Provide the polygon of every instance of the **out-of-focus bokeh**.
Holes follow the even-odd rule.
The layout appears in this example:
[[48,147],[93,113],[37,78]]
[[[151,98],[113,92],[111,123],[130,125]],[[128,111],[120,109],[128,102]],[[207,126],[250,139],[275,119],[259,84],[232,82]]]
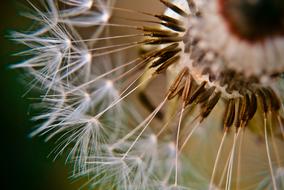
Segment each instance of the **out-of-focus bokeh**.
[[42,138],[36,138],[32,139],[28,137],[32,127],[34,124],[30,121],[30,117],[29,113],[31,109],[29,98],[33,98],[31,94],[23,96],[28,89],[27,83],[23,82],[22,73],[18,70],[12,70],[9,66],[21,61],[21,57],[12,56],[12,54],[17,52],[22,49],[16,44],[9,40],[9,33],[15,30],[20,31],[28,28],[29,21],[20,15],[27,5],[27,1],[23,0],[2,0],[0,7],[0,42],[1,46],[0,51],[0,75],[1,91],[0,95],[1,105],[0,113],[1,118],[0,122],[1,146],[1,183],[0,190],[7,190],[69,190],[78,189],[80,182],[73,182],[68,178],[70,175],[68,168],[65,164],[63,159],[53,162],[52,157],[48,158],[48,154],[52,149],[52,143],[44,143]]

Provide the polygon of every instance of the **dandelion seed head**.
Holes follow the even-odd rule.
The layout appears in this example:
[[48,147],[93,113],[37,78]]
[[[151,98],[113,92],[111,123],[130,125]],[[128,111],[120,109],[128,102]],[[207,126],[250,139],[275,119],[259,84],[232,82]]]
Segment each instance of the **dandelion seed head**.
[[[89,176],[87,183],[91,188],[123,190],[178,189],[243,189],[247,187],[267,187],[276,190],[282,178],[282,153],[280,147],[284,138],[282,95],[277,84],[281,80],[281,74],[284,70],[284,58],[280,52],[284,49],[284,40],[282,34],[274,31],[280,28],[274,27],[272,32],[282,35],[269,36],[266,30],[258,33],[258,28],[245,22],[251,21],[243,7],[251,12],[259,11],[258,6],[268,2],[264,0],[255,1],[215,0],[161,0],[157,2],[161,11],[154,12],[137,7],[133,9],[122,7],[124,1],[106,0],[47,0],[43,11],[31,4],[37,13],[31,16],[40,25],[34,32],[13,34],[14,40],[27,46],[30,49],[19,54],[29,58],[15,67],[27,69],[42,93],[40,107],[45,108],[33,119],[44,123],[31,134],[46,136],[46,140],[57,139],[53,154],[57,157],[67,152],[67,160],[74,164],[73,178]],[[248,177],[245,161],[251,151],[266,161],[264,179],[262,184],[259,176]],[[264,169],[253,163],[251,173]],[[125,6],[137,6],[135,2],[129,1]],[[149,6],[155,5],[155,1],[147,1]],[[252,38],[251,32],[259,35]],[[242,139],[250,139],[249,143]],[[276,8],[273,3],[272,10]]]

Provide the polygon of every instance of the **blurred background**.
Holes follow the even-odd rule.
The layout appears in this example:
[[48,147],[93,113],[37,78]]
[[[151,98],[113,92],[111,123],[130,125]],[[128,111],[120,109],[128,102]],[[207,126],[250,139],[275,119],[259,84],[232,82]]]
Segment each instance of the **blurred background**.
[[30,120],[30,102],[31,95],[23,96],[28,88],[22,77],[20,70],[13,70],[8,67],[22,60],[20,57],[11,56],[12,54],[19,51],[21,47],[18,46],[9,39],[9,33],[15,30],[19,31],[27,28],[29,21],[20,15],[27,2],[24,0],[2,0],[0,8],[0,42],[1,46],[0,51],[0,77],[1,91],[0,96],[1,104],[1,118],[0,122],[1,132],[1,181],[2,179],[0,190],[15,190],[19,189],[38,190],[69,190],[78,189],[79,185],[78,182],[72,182],[69,178],[68,169],[63,160],[58,160],[53,162],[52,157],[47,157],[52,148],[52,143],[44,143],[42,138],[29,138],[28,135],[34,125]]

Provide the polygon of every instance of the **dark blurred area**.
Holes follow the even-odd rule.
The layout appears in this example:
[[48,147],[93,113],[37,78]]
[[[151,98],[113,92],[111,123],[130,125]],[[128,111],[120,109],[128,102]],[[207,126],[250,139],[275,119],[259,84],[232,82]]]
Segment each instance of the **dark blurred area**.
[[0,8],[0,29],[1,33],[0,42],[1,46],[0,51],[0,75],[1,91],[0,95],[1,105],[1,154],[1,190],[16,190],[20,189],[25,190],[69,190],[78,189],[78,183],[68,179],[70,171],[64,162],[63,158],[53,162],[53,157],[47,157],[52,148],[52,143],[44,143],[44,138],[36,138],[32,139],[27,136],[35,124],[30,121],[31,116],[29,114],[31,107],[30,94],[23,96],[28,89],[27,84],[23,81],[20,70],[12,70],[9,66],[21,61],[21,57],[12,56],[12,54],[20,51],[20,47],[9,39],[9,33],[15,30],[20,31],[28,27],[29,21],[20,15],[24,7],[28,5],[27,1],[23,0],[2,0]]

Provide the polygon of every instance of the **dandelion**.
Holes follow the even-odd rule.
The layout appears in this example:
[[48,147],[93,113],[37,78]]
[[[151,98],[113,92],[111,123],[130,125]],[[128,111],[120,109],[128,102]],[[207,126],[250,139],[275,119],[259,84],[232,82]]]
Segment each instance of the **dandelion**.
[[281,52],[284,48],[284,3],[279,0],[270,1],[266,0],[171,0],[145,1],[145,9],[139,6],[139,1],[91,0],[46,0],[40,5],[30,4],[35,11],[26,15],[37,23],[26,33],[15,32],[12,36],[19,43],[26,45],[28,49],[18,54],[29,58],[13,67],[24,68],[33,77],[32,86],[37,87],[42,93],[42,113],[33,119],[44,122],[30,136],[43,135],[47,140],[56,139],[57,145],[54,149],[55,158],[67,151],[67,160],[72,162],[74,169],[72,174],[73,178],[89,177],[85,185],[93,188],[125,190],[176,189],[207,189],[211,190],[224,189],[268,189],[279,190],[283,188],[283,159],[284,153],[281,149],[284,138],[282,97],[282,74],[284,70],[284,58]]

